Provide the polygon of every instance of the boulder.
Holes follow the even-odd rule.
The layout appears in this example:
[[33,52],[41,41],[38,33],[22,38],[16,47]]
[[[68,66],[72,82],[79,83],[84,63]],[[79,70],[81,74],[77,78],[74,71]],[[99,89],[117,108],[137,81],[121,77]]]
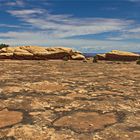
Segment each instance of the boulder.
[[140,65],[140,59],[136,61],[136,64]]
[[96,55],[98,59],[99,60],[106,60],[106,54],[98,54]]
[[85,60],[85,56],[81,54],[75,54],[71,56],[73,60]]
[[128,61],[134,61],[138,59],[140,55],[138,54],[133,53],[129,52],[120,51],[116,50],[112,50],[111,52],[106,53],[106,59],[109,60],[115,60]]
[[13,53],[0,53],[0,59],[13,59]]
[[0,53],[13,53],[15,49],[14,47],[7,47],[0,49]]

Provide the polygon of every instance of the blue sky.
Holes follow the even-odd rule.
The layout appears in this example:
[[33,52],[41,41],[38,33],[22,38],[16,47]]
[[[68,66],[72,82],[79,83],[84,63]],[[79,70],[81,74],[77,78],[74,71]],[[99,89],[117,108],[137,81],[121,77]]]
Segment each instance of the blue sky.
[[83,52],[104,52],[116,49],[128,51],[140,51],[140,0],[0,0],[0,43],[5,43],[9,44],[13,46],[24,45],[29,45],[52,46],[61,46],[70,47],[79,50]]

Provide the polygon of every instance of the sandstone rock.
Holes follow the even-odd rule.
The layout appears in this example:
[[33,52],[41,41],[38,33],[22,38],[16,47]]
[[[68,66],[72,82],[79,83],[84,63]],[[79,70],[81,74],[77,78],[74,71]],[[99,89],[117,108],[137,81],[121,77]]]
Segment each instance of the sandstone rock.
[[23,88],[18,86],[7,86],[3,87],[2,91],[3,93],[8,94],[20,92]]
[[11,48],[13,47],[4,48],[0,50],[0,58],[7,59],[12,59],[10,58],[19,59],[40,59],[38,60],[43,59],[43,60],[46,59],[62,59],[66,57],[69,59],[78,60],[84,60],[85,58],[80,52],[72,50],[71,48],[57,47],[49,48],[34,46],[18,46],[20,47],[15,47]]
[[92,132],[96,130],[103,129],[106,125],[110,125],[115,123],[116,121],[117,123],[116,116],[112,113],[103,114],[99,114],[95,112],[78,112],[76,113],[75,113],[69,116],[65,116],[61,118],[54,122],[54,126],[59,127],[67,127],[73,129],[74,131],[83,132]]
[[136,64],[139,64],[140,66],[140,59],[136,61]]
[[48,56],[48,52],[46,51],[44,52],[34,52],[33,55],[33,59],[40,60],[44,60],[48,59],[47,56]]
[[28,52],[14,52],[13,57],[16,59],[34,59],[33,54]]
[[8,47],[0,49],[0,53],[13,53],[15,49],[14,47]]
[[57,52],[54,52],[48,53],[46,57],[49,59],[63,59],[65,57],[69,57],[67,58],[71,59],[71,57],[69,53],[61,51]]
[[21,112],[13,111],[9,111],[5,109],[5,110],[0,111],[0,128],[1,128],[13,125],[18,123],[22,121],[23,117],[23,114]]
[[99,60],[106,60],[106,54],[97,54],[98,61]]
[[120,51],[116,50],[112,50],[111,52],[106,53],[106,59],[109,60],[116,60],[129,61],[133,61],[138,59],[140,55],[138,54],[133,53],[129,52]]
[[22,127],[18,127],[11,130],[10,131],[8,135],[10,137],[14,137],[13,139],[8,138],[4,140],[15,140],[17,138],[14,138],[17,137],[18,140],[24,140],[22,139],[27,140],[44,140],[42,137],[42,131],[41,133],[39,129],[36,125],[36,127],[34,127],[30,125],[23,125]]
[[14,50],[14,52],[27,53],[28,53],[30,52],[19,47],[16,47]]
[[57,50],[57,52],[61,51],[62,52],[66,52],[72,54],[73,52],[74,51],[70,48],[60,47],[49,47],[51,48],[46,48],[47,51],[56,52]]
[[[110,140],[126,140],[130,139],[135,140],[139,140],[140,135],[139,132],[139,120],[140,116],[139,109],[140,82],[139,65],[136,65],[136,62],[113,62],[109,62],[103,61],[95,66],[93,65],[91,60],[86,63],[75,61],[64,62],[62,61],[31,61],[9,60],[0,61],[0,70],[1,74],[0,79],[0,111],[7,108],[24,113],[24,119],[18,124],[0,128],[0,140],[12,140],[16,139],[29,140],[73,140],[97,140],[101,139]],[[62,84],[62,90],[56,88],[61,88]],[[25,84],[29,83],[28,86]]]
[[64,89],[64,86],[60,84],[55,82],[51,83],[47,81],[41,81],[43,82],[39,82],[29,83],[25,85],[29,88],[29,89],[38,91],[42,92],[49,91],[55,91]]
[[85,60],[85,56],[84,56],[80,54],[75,54],[71,56],[73,60]]
[[13,57],[13,53],[0,53],[0,59],[12,59]]
[[46,52],[46,51],[45,47],[31,46],[23,46],[19,47],[19,48],[27,51],[33,54],[40,52]]

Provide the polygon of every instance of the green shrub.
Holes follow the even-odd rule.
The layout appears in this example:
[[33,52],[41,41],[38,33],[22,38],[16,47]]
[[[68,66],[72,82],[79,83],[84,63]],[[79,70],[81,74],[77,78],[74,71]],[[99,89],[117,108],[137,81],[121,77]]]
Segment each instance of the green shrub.
[[63,59],[64,61],[68,61],[69,60],[68,56],[64,56]]
[[140,66],[140,60],[139,58],[136,62],[136,64],[139,64]]
[[10,46],[6,44],[0,44],[0,49],[5,48]]
[[99,57],[95,56],[93,58],[93,63],[97,63],[98,62],[98,58]]

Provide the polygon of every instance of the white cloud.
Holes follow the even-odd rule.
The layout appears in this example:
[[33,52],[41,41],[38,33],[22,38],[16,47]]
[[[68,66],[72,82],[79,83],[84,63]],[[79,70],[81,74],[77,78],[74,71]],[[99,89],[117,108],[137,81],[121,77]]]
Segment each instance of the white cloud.
[[[24,10],[17,10],[7,11],[11,14],[19,18],[26,23],[27,23],[32,26],[42,30],[52,30],[52,32],[48,35],[51,35],[53,37],[59,38],[75,36],[80,35],[96,34],[101,33],[113,31],[119,31],[124,29],[130,24],[134,21],[130,20],[126,20],[101,18],[75,18],[70,15],[55,15],[48,13],[48,11],[40,9],[26,9]],[[41,16],[36,16],[38,14]]]
[[43,10],[39,9],[27,9],[23,10],[9,10],[8,12],[13,15],[21,18],[22,17],[26,17],[33,14],[42,14],[43,12]]
[[4,5],[9,6],[21,6],[21,7],[25,6],[25,2],[22,0],[16,0],[14,1],[10,2],[12,1],[4,3]]
[[0,27],[4,27],[13,28],[21,28],[21,26],[15,25],[4,24],[0,24]]
[[133,28],[129,30],[129,32],[134,33],[140,33],[140,27],[135,27],[137,28]]
[[122,40],[136,40],[134,39],[140,40],[140,27],[139,26],[135,27],[129,28],[119,33],[121,34],[114,36],[110,36],[106,39],[111,40],[119,40],[117,41]]
[[[124,41],[119,41],[117,40],[122,40],[128,38],[129,38],[130,30],[128,33],[128,29],[131,25],[135,24],[135,22],[131,20],[114,19],[104,18],[76,18],[71,15],[58,15],[50,14],[47,10],[41,9],[25,9],[21,10],[16,10],[6,11],[9,13],[13,16],[16,16],[20,21],[21,19],[22,23],[33,27],[35,29],[32,32],[27,30],[23,31],[15,32],[0,33],[0,38],[4,38],[5,39],[0,39],[1,42],[5,42],[10,44],[13,45],[36,45],[51,46],[55,46],[62,45],[63,46],[75,48],[79,50],[87,51],[91,50],[92,51],[109,51],[113,49],[136,51],[140,50],[140,45],[137,43],[128,43]],[[94,40],[80,39],[69,39],[73,36],[85,35],[92,34],[97,34],[104,33],[107,32],[121,32],[122,34],[113,39],[113,36],[112,36],[106,40],[102,41],[103,40],[98,40],[92,39]],[[126,34],[124,37],[124,33],[125,35],[127,31],[127,37]]]
[[107,41],[95,40],[77,39],[65,39],[53,38],[49,38],[49,36],[44,32],[7,32],[9,33],[5,34],[0,33],[0,37],[2,36],[6,38],[4,40],[0,38],[0,42],[5,42],[12,45],[33,45],[50,46],[62,46],[69,47],[86,52],[92,51],[93,52],[100,52],[109,51],[115,49],[123,50],[128,51],[139,51],[140,49],[140,44],[138,43],[127,42],[121,41]]

